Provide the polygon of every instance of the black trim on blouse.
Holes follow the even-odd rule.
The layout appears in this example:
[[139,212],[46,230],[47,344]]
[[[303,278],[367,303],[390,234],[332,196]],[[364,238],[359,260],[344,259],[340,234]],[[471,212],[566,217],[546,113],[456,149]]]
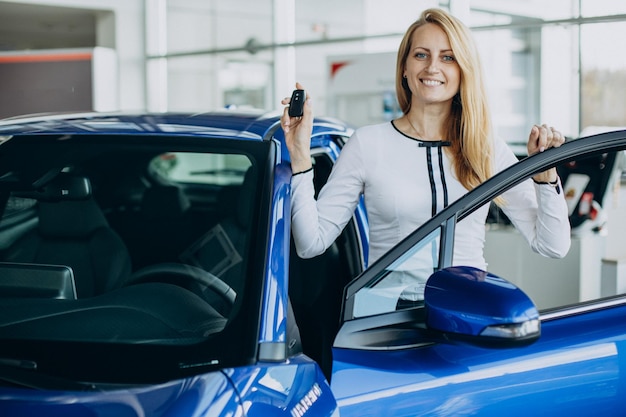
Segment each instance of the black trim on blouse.
[[431,215],[434,216],[437,212],[437,187],[434,176],[433,169],[433,156],[431,150],[436,147],[437,150],[438,164],[440,172],[440,179],[443,192],[443,208],[447,207],[449,203],[447,184],[446,181],[443,164],[443,147],[447,146],[451,146],[451,142],[447,141],[427,141],[412,137],[399,130],[392,120],[391,124],[396,131],[407,138],[418,142],[418,146],[426,149],[428,175],[431,188],[431,197],[432,201],[431,210]]

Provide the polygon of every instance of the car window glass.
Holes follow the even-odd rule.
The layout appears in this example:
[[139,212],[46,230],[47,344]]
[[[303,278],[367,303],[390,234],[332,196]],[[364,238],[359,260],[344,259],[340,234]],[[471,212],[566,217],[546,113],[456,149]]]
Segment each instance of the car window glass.
[[381,272],[367,285],[362,288],[355,294],[354,303],[354,317],[362,317],[385,313],[405,308],[409,308],[419,304],[423,299],[424,285],[439,263],[439,245],[441,229],[437,228],[426,237]]

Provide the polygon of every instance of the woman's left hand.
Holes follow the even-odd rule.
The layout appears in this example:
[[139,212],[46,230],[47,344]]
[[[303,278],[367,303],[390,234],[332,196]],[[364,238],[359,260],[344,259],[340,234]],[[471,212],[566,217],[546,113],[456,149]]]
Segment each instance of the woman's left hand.
[[[565,139],[563,135],[557,130],[544,124],[540,126],[536,125],[532,127],[527,145],[528,155],[532,155],[536,153],[545,151],[547,149],[555,147],[559,147],[564,143]],[[538,174],[533,177],[536,182],[553,182],[557,180],[557,172],[555,167]]]

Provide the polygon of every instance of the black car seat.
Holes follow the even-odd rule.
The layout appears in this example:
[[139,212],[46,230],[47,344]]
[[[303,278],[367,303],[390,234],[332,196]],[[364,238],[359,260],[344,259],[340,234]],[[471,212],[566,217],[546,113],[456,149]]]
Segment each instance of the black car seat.
[[76,282],[76,291],[78,298],[88,297],[103,293],[122,286],[130,274],[131,264],[127,248],[119,236],[110,228],[104,215],[92,196],[90,182],[87,178],[61,173],[53,180],[37,191],[34,196],[38,201],[38,225],[17,240],[7,251],[3,260],[7,262],[64,265],[72,268]]

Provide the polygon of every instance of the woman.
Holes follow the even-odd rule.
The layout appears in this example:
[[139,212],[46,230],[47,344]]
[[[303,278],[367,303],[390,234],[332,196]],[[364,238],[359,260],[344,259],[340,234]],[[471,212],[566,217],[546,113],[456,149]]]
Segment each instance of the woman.
[[[419,19],[409,27],[400,45],[397,59],[396,92],[403,116],[390,122],[359,128],[347,142],[326,184],[315,201],[310,150],[310,138],[313,114],[308,96],[302,118],[290,118],[286,108],[281,121],[291,158],[292,172],[292,226],[297,252],[302,257],[312,257],[323,253],[337,237],[351,217],[360,197],[364,196],[370,227],[370,261],[374,261],[443,208],[496,173],[518,161],[504,141],[494,139],[478,55],[469,31],[459,20],[439,9],[424,10]],[[567,207],[555,168],[536,175],[529,181],[505,193],[497,202],[535,251],[545,256],[557,258],[565,256],[570,247],[570,230]],[[487,207],[483,207],[457,225],[453,264],[487,269],[483,253]],[[529,155],[564,143],[561,133],[545,125],[532,127],[527,145]],[[421,298],[426,276],[414,277],[414,293],[408,299]],[[289,98],[281,102],[287,106]]]

